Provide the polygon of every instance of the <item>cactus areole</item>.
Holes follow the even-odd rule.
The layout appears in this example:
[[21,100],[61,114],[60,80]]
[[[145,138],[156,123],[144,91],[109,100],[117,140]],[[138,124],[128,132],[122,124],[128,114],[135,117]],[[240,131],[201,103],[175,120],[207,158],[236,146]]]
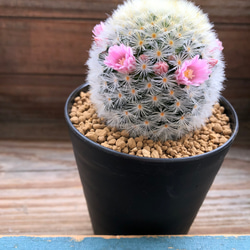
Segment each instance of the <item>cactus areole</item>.
[[222,51],[223,47],[206,15],[192,3],[184,0],[132,0],[126,2],[115,10],[112,16],[94,27],[93,32],[94,39],[87,63],[89,69],[87,80],[90,85],[91,100],[95,105],[99,116],[105,118],[108,125],[121,129],[127,129],[132,137],[142,135],[154,140],[177,139],[189,132],[201,127],[212,113],[212,107],[219,99],[225,77]]

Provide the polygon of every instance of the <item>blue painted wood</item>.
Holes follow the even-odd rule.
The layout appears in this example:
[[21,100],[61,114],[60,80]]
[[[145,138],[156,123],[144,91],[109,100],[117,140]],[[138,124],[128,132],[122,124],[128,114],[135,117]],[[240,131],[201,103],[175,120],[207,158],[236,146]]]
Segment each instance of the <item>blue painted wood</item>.
[[0,249],[3,250],[15,249],[22,250],[61,250],[76,249],[99,250],[106,249],[110,250],[127,249],[132,249],[145,250],[149,249],[168,250],[208,250],[250,250],[250,235],[243,236],[169,236],[147,237],[134,237],[130,238],[126,237],[118,238],[96,237],[84,237],[80,238],[64,237],[40,237],[18,236],[4,236],[0,237]]

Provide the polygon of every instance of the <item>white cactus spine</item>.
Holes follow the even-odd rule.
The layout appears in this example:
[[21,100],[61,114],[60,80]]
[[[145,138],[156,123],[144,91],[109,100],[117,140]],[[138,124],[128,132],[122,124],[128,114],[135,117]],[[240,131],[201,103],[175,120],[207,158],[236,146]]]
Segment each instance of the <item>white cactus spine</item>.
[[[134,136],[143,135],[155,140],[177,139],[188,132],[200,127],[211,114],[213,105],[218,101],[224,78],[224,63],[216,33],[212,30],[213,26],[209,22],[207,16],[197,7],[192,3],[185,0],[143,0],[131,0],[120,6],[104,24],[102,30],[98,36],[98,40],[93,43],[87,64],[89,68],[87,80],[91,87],[91,100],[96,106],[98,115],[105,118],[108,125],[127,130]],[[190,84],[179,84],[176,75],[177,70],[181,68],[185,61],[192,60],[197,54],[200,60],[205,60],[209,63],[212,59],[217,62],[210,67],[210,73],[208,79],[198,86]],[[132,48],[135,64],[134,70],[126,73],[115,70],[104,63],[109,53],[109,48],[115,45],[119,46],[123,45]],[[156,73],[155,66],[158,62],[167,64],[168,71],[162,74]],[[192,81],[192,72],[190,77]]]

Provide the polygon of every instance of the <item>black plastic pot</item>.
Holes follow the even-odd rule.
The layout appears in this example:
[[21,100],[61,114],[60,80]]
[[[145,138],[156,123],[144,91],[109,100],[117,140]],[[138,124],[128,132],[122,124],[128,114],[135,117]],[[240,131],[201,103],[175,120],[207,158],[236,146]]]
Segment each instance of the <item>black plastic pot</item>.
[[170,159],[162,159],[144,158],[117,152],[104,147],[90,140],[79,132],[72,124],[70,120],[69,115],[74,99],[80,92],[88,90],[88,85],[85,84],[76,89],[69,97],[65,106],[65,116],[69,129],[78,168],[92,223],[93,229],[95,234],[104,235],[153,235],[176,234],[186,234],[188,231],[199,209],[202,204],[209,189],[238,131],[238,119],[235,111],[228,101],[222,97],[220,101],[225,108],[227,115],[230,116],[233,133],[230,139],[223,145],[213,151],[196,156],[186,158]]

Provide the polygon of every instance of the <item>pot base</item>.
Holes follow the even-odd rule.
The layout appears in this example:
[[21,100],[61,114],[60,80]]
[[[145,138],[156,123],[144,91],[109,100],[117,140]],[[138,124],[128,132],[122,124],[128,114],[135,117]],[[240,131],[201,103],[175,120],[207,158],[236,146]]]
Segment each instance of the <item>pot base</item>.
[[229,117],[231,122],[232,134],[228,141],[214,150],[198,155],[182,158],[168,159],[140,157],[119,152],[104,147],[84,136],[75,128],[69,118],[69,114],[75,98],[82,91],[88,91],[86,85],[77,89],[72,93],[67,101],[65,108],[65,116],[68,124],[74,152],[93,227],[95,234],[108,235],[140,235],[147,234],[151,235],[155,234],[159,235],[170,234],[183,234],[187,233],[199,209],[202,204],[209,189],[238,131],[238,119],[234,110],[225,98],[221,98],[221,105],[225,107],[225,112]]

